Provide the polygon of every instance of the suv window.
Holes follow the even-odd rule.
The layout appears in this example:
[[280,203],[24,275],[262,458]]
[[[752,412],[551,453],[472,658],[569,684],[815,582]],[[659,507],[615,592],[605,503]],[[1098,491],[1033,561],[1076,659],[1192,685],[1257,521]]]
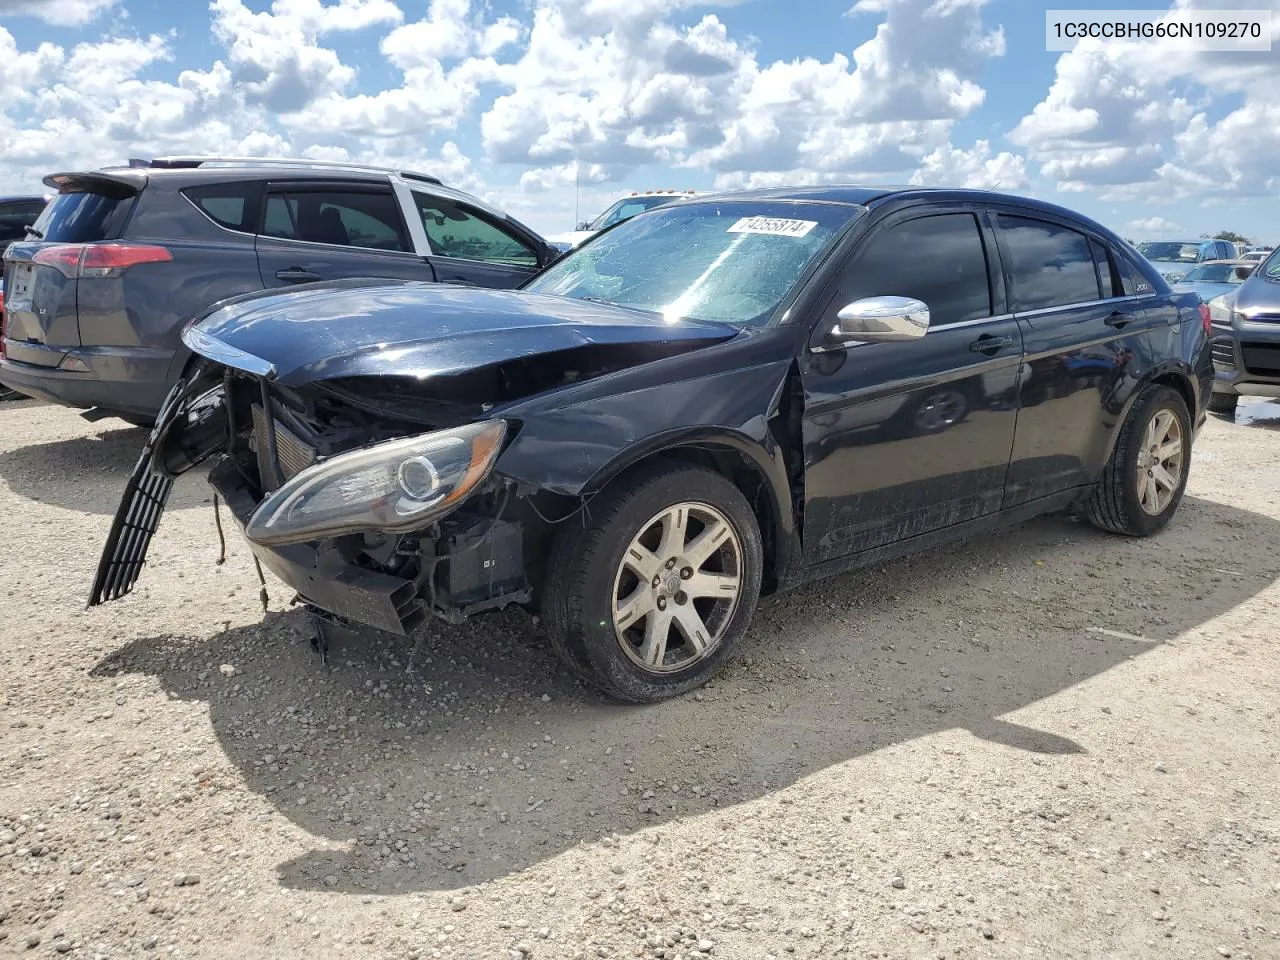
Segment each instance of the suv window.
[[45,205],[42,201],[25,201],[0,202],[0,241],[19,240],[25,238],[27,226],[33,224]]
[[392,192],[356,192],[298,190],[273,192],[268,195],[262,231],[265,236],[335,245],[394,251],[409,251],[409,247],[399,207]]
[[248,181],[239,183],[213,184],[185,188],[182,194],[218,225],[229,229],[252,233],[256,225],[256,212],[261,194],[261,182]]
[[886,295],[911,297],[922,301],[929,306],[931,328],[991,316],[991,297],[985,249],[976,217],[968,212],[925,216],[899,223],[873,233],[856,255],[849,283],[842,286],[841,295],[832,307],[837,310],[853,300],[865,297]]
[[1004,249],[1011,259],[1013,310],[1021,312],[1098,300],[1102,293],[1089,239],[1082,233],[1044,221],[1001,214],[997,217],[1005,239]]
[[33,225],[41,232],[43,240],[68,243],[79,243],[115,239],[120,236],[134,204],[135,195],[131,193],[125,196],[110,196],[89,191],[78,191],[60,194],[52,199]]
[[519,266],[538,266],[537,255],[533,249],[507,231],[443,197],[431,196],[415,190],[414,195],[416,207],[432,249],[438,256]]

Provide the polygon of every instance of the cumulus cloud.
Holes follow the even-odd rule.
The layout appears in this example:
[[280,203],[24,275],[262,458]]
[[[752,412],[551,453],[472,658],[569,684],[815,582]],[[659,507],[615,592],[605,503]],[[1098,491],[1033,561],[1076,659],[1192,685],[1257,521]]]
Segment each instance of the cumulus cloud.
[[1183,230],[1179,224],[1160,216],[1134,219],[1125,224],[1124,229],[1125,233],[1154,235],[1163,234],[1175,234]]
[[[1095,192],[1108,199],[1170,202],[1188,198],[1261,196],[1272,194],[1280,181],[1273,159],[1280,144],[1280,108],[1276,108],[1276,93],[1280,91],[1280,62],[1270,53],[1200,52],[1180,49],[1172,43],[1084,41],[1057,61],[1054,81],[1046,96],[1010,131],[1009,140],[1025,149],[1042,173],[1068,192]],[[1177,0],[1176,8],[1221,8],[1223,3],[1202,0]],[[1272,10],[1273,33],[1280,29],[1280,0],[1253,5]]]
[[116,6],[119,0],[0,0],[0,18],[22,16],[36,17],[48,23],[60,26],[81,26],[92,21],[104,12]]
[[920,167],[909,180],[913,185],[942,185],[1008,191],[1016,191],[1025,188],[1029,182],[1024,157],[1005,151],[993,155],[990,143],[986,140],[978,140],[970,150],[959,149],[947,143],[934,150],[923,159]]

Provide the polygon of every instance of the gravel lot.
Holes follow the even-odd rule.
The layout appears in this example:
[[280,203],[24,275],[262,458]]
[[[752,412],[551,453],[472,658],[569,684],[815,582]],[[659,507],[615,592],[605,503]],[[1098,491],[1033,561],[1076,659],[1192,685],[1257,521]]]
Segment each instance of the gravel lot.
[[232,528],[222,567],[204,478],[180,480],[137,594],[93,612],[83,608],[97,554],[144,431],[31,402],[0,404],[0,512],[6,526],[0,658],[0,951],[29,956],[509,958],[650,957],[1280,958],[1280,650],[1280,484],[1280,403],[1242,404],[1236,423],[1211,420],[1196,449],[1189,493],[1171,527],[1154,541],[1128,542],[1060,517],[1036,521],[994,538],[831,580],[767,602],[728,673],[696,695],[658,707],[617,708],[577,686],[557,666],[526,614],[505,613],[462,628],[440,627],[419,643],[342,643],[322,665],[283,586],[272,581],[265,621],[251,557]]

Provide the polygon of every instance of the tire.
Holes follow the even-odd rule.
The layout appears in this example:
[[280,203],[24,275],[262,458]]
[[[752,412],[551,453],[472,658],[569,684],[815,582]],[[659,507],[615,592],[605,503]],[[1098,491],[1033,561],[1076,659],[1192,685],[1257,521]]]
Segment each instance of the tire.
[[1208,404],[1209,412],[1230,417],[1235,415],[1239,398],[1238,394],[1216,393],[1211,394]]
[[[617,481],[592,500],[588,509],[558,533],[551,547],[543,605],[544,622],[553,648],[572,672],[615,700],[632,703],[652,703],[678,696],[700,686],[718,672],[748,628],[759,595],[763,562],[760,532],[753,511],[743,494],[724,476],[699,467],[665,461]],[[677,550],[660,550],[669,529],[658,522],[663,516],[683,516],[684,531],[675,567],[663,562],[658,553],[677,554]],[[695,547],[698,533],[715,528],[718,544],[705,561],[683,555],[685,546]],[[736,575],[737,589],[733,595],[685,595],[683,581],[700,582],[698,589],[731,582]],[[618,597],[638,597],[635,608],[648,607],[623,627],[614,626]],[[647,582],[638,575],[633,558],[642,558],[642,568],[657,571],[656,579]],[[650,630],[657,637],[656,624],[668,624],[662,642],[649,642]],[[684,621],[702,625],[706,632],[685,630]],[[700,637],[705,649],[691,639],[691,633]]]
[[[1153,384],[1146,387],[1138,397],[1123,425],[1110,459],[1104,469],[1095,489],[1085,504],[1085,514],[1094,525],[1108,532],[1137,537],[1150,536],[1163,528],[1176,511],[1184,492],[1190,465],[1192,438],[1190,416],[1181,394],[1167,386]],[[1148,428],[1158,420],[1166,424],[1170,415],[1176,423],[1180,448],[1176,477],[1170,459],[1159,461],[1157,467],[1173,481],[1172,488],[1162,483],[1144,467],[1139,476],[1140,461],[1146,460],[1152,443]],[[1165,433],[1165,440],[1156,444],[1167,451],[1175,440]],[[1156,494],[1151,494],[1148,483],[1155,483]]]

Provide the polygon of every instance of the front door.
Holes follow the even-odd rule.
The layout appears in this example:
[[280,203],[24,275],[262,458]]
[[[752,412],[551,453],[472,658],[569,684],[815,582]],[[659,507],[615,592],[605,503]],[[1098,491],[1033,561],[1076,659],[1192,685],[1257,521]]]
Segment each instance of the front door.
[[517,231],[476,209],[447,197],[415,189],[412,193],[415,212],[420,219],[430,248],[428,259],[439,282],[503,289],[516,287],[534,273],[540,266],[538,253],[528,238],[521,237]]
[[[874,227],[851,254],[822,309],[803,363],[805,484],[804,551],[808,564],[823,563],[999,511],[1014,434],[1018,375],[1023,349],[1017,323],[1004,311],[1002,283],[991,231],[982,214],[959,205],[900,214]],[[921,300],[930,307],[930,329],[922,339],[904,342],[835,345],[826,338],[840,308],[861,297],[896,294]]]

